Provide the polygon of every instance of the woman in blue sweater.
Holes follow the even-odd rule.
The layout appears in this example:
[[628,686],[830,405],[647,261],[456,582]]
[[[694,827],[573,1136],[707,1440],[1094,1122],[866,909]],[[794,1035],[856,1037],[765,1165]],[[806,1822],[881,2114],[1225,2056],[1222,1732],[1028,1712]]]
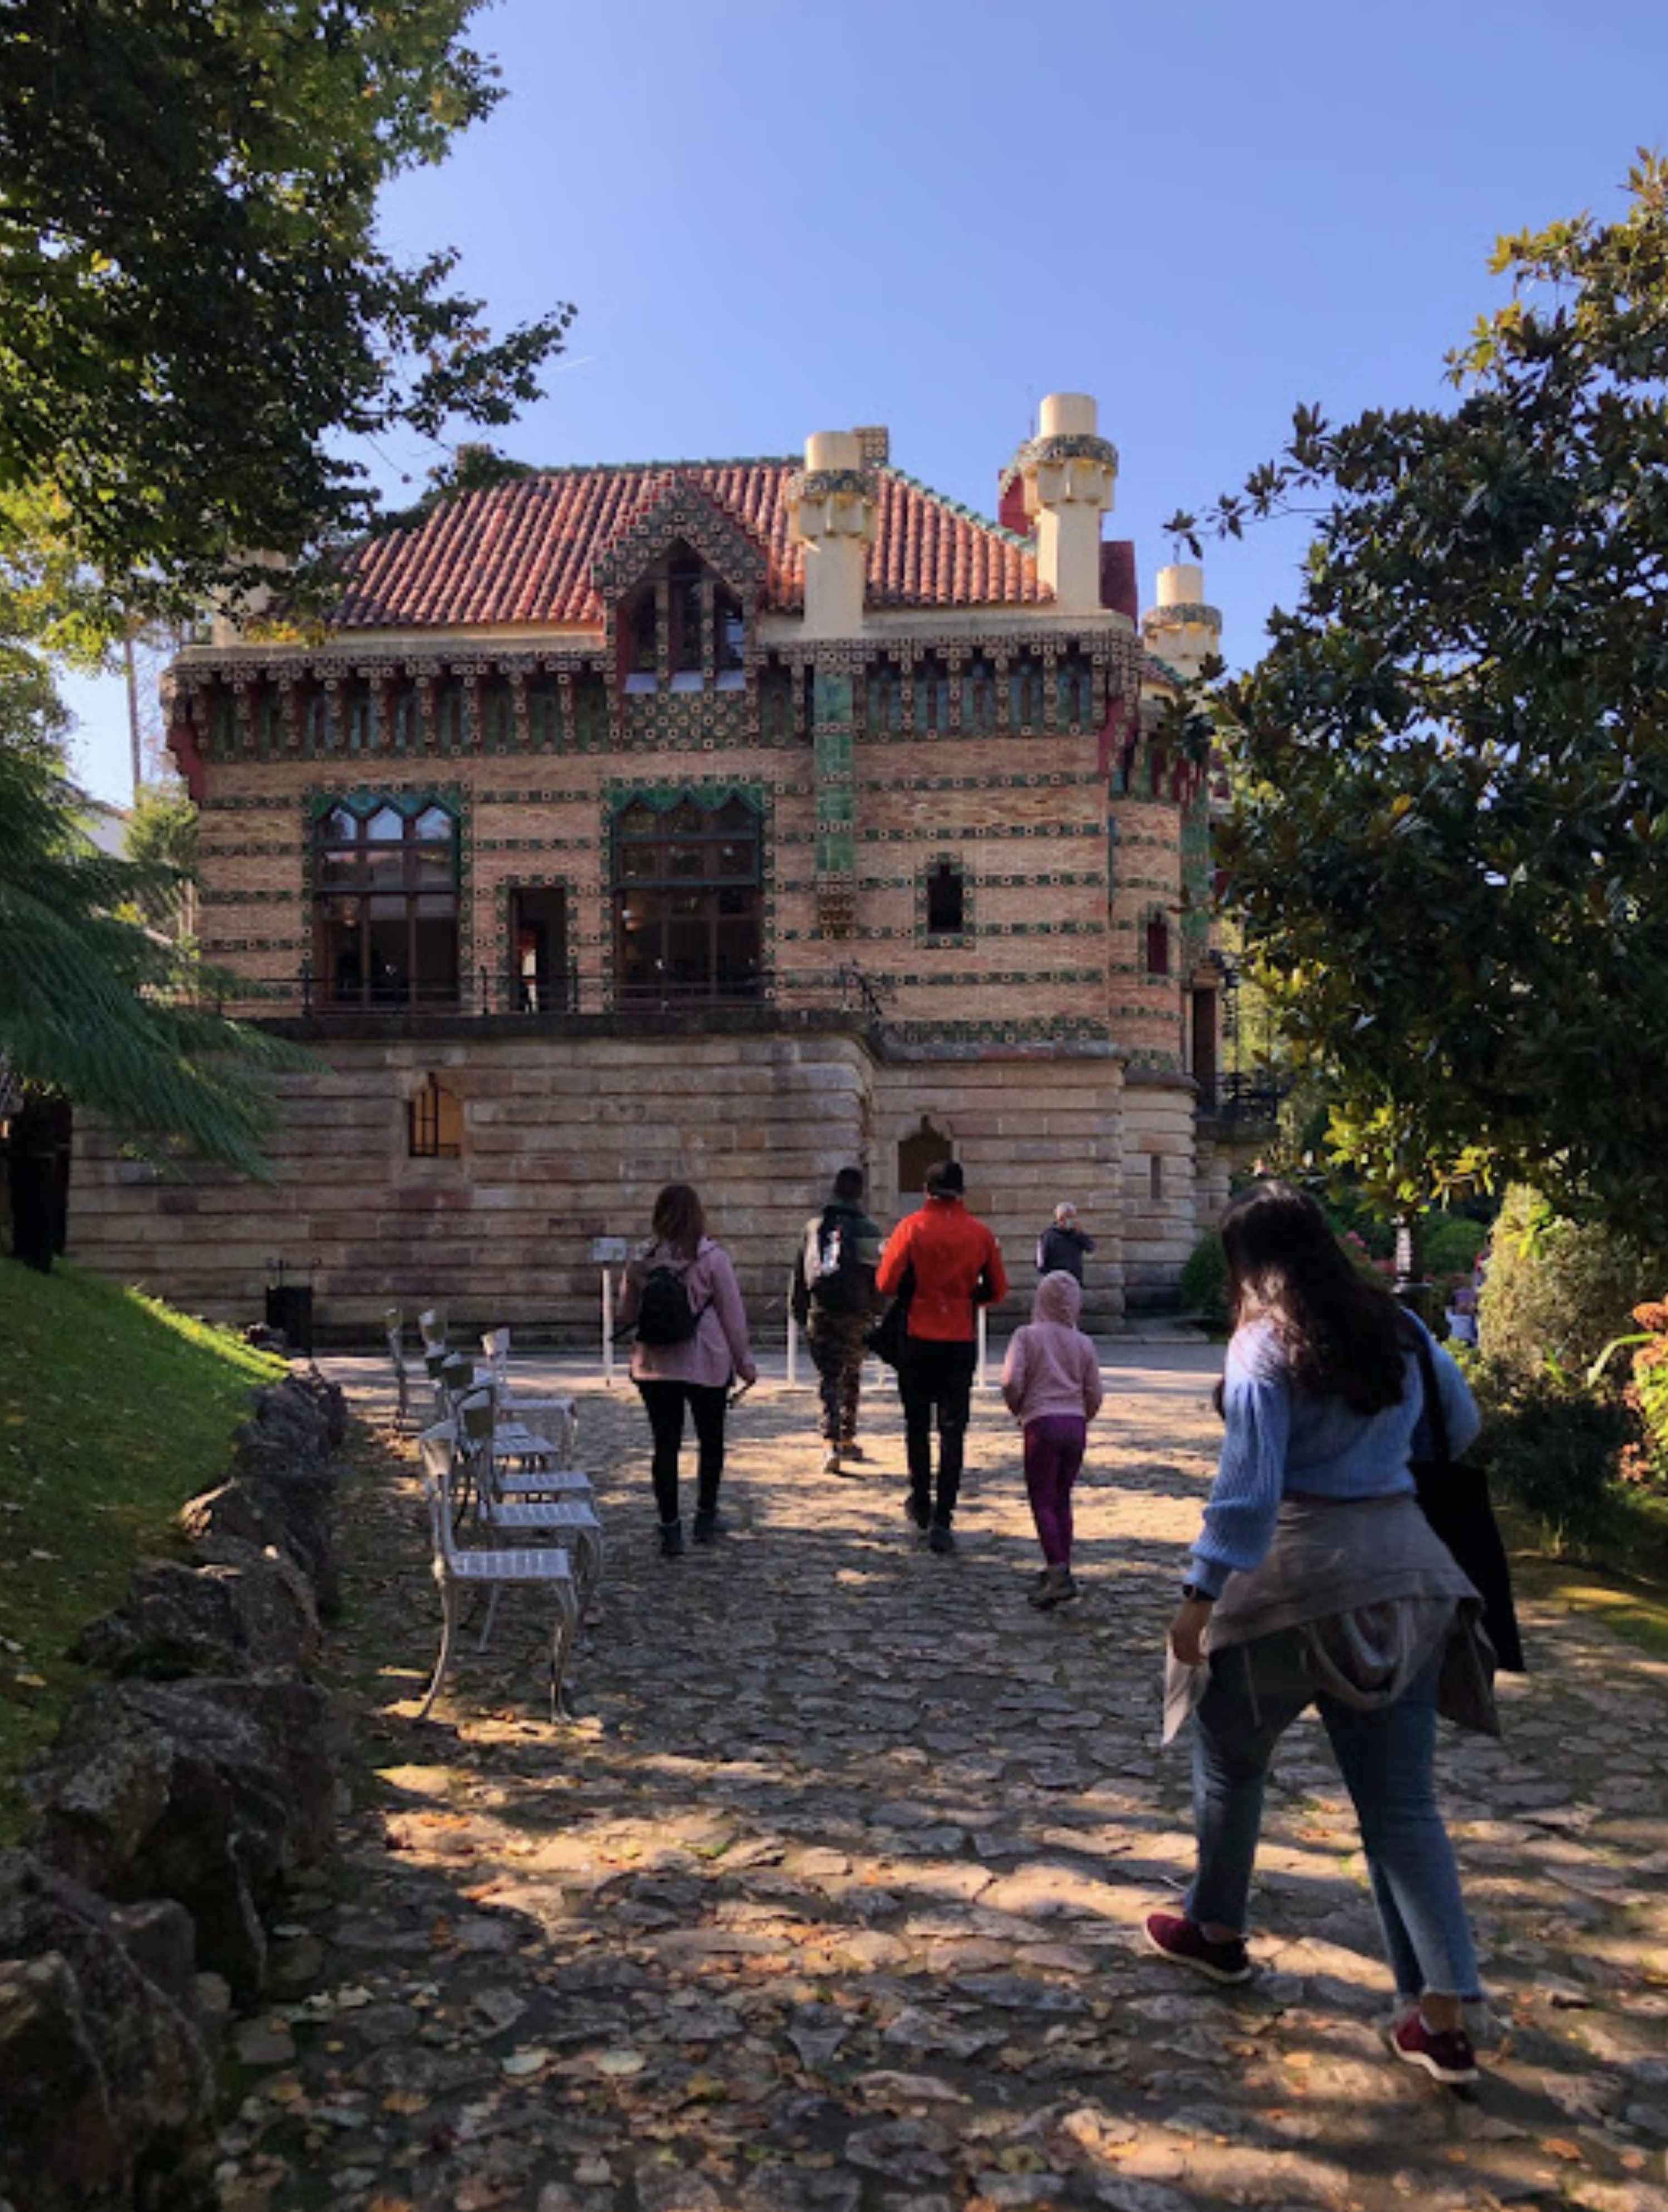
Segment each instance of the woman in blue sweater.
[[[1497,1734],[1478,1594],[1424,1520],[1410,1464],[1423,1407],[1416,1322],[1347,1258],[1315,1202],[1291,1186],[1265,1182],[1239,1198],[1222,1221],[1233,1329],[1221,1396],[1227,1437],[1171,1637],[1173,1706],[1192,1695],[1198,1868],[1183,1915],[1155,1913],[1146,1923],[1149,1941],[1168,1957],[1223,1983],[1251,1974],[1243,1935],[1266,1771],[1277,1738],[1312,1701],[1316,1704],[1356,1808],[1398,1996],[1392,2049],[1443,2082],[1471,2081],[1477,2071],[1463,2008],[1480,1996],[1477,1968],[1451,1846],[1434,1797],[1432,1764],[1437,1712]],[[1453,1361],[1426,1338],[1452,1450],[1461,1451],[1478,1429],[1477,1410]]]

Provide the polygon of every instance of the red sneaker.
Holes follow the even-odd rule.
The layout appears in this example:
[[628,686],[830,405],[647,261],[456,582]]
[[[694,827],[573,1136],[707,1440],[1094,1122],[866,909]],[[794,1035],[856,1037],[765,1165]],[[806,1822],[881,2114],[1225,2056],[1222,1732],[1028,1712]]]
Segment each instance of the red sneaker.
[[1422,2068],[1437,2081],[1457,2087],[1475,2081],[1480,2077],[1472,2042],[1463,2029],[1436,2031],[1429,2027],[1416,2006],[1393,2030],[1390,2039],[1394,2053],[1407,2063]]
[[1253,1971],[1242,1938],[1215,1942],[1206,1937],[1196,1923],[1185,1916],[1155,1912],[1149,1916],[1143,1926],[1150,1946],[1167,1958],[1189,1967],[1221,1984],[1240,1984],[1250,1978]]

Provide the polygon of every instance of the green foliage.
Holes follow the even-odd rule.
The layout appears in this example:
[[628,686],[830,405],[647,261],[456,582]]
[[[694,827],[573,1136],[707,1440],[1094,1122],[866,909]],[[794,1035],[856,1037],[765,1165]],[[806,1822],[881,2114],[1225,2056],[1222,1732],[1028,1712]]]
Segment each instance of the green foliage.
[[1668,1263],[1631,1238],[1598,1224],[1580,1224],[1558,1216],[1530,1188],[1515,1185],[1507,1192],[1478,1306],[1481,1350],[1493,1369],[1524,1386],[1550,1369],[1574,1376],[1583,1375],[1607,1344],[1627,1331],[1632,1310],[1668,1279]]
[[273,1068],[303,1064],[295,1049],[206,1011],[198,998],[205,982],[179,951],[130,915],[169,894],[176,879],[168,868],[108,857],[94,848],[79,827],[79,800],[50,744],[24,730],[20,742],[9,742],[3,720],[10,694],[0,682],[0,1060],[27,1085],[62,1091],[141,1140],[175,1139],[250,1174],[264,1173],[261,1146],[271,1109],[265,1078]]
[[234,1431],[246,1414],[250,1387],[282,1373],[282,1364],[167,1307],[66,1267],[45,1279],[0,1259],[0,1496],[7,1503],[0,1559],[0,1843],[15,1834],[21,1814],[15,1778],[25,1759],[51,1738],[63,1709],[86,1678],[64,1655],[82,1623],[118,1601],[136,1557],[168,1545],[170,1522],[182,1502],[227,1470]]
[[1180,1281],[1182,1311],[1198,1319],[1212,1329],[1225,1329],[1227,1323],[1227,1268],[1222,1238],[1215,1230],[1206,1231],[1198,1241],[1183,1267]]
[[[1452,410],[1373,410],[1339,428],[1300,407],[1286,450],[1212,509],[1202,526],[1237,537],[1254,517],[1319,505],[1297,609],[1271,620],[1272,647],[1255,668],[1218,694],[1236,797],[1221,844],[1228,888],[1291,1056],[1331,1086],[1332,1149],[1357,1166],[1387,1212],[1443,1194],[1462,1179],[1532,1176],[1563,1211],[1668,1238],[1668,164],[1641,155],[1622,219],[1604,225],[1588,216],[1502,241],[1495,262],[1514,291],[1451,363],[1464,394]],[[1201,525],[1182,515],[1171,526],[1196,546]]]
[[1467,1274],[1472,1270],[1489,1232],[1483,1224],[1463,1215],[1441,1212],[1428,1217],[1422,1228],[1423,1262],[1427,1274],[1434,1278]]
[[179,938],[188,932],[191,896],[196,883],[199,848],[199,819],[197,806],[182,786],[144,785],[136,797],[125,842],[129,859],[145,866],[168,872],[167,879],[145,897],[136,909],[148,925]]
[[[465,39],[474,0],[0,0],[7,67],[0,84],[0,567],[27,580],[43,564],[60,573],[44,590],[55,621],[70,606],[66,575],[100,602],[106,635],[130,609],[195,612],[237,566],[236,549],[270,549],[294,558],[363,526],[374,505],[364,472],[342,441],[395,430],[435,437],[450,418],[501,425],[538,394],[540,368],[559,350],[573,311],[561,304],[500,338],[485,326],[481,302],[454,289],[452,252],[400,261],[380,243],[374,217],[380,187],[404,171],[442,160],[457,133],[488,113],[500,95],[494,69]],[[36,502],[27,517],[4,506],[14,493]]]
[[1580,1380],[1550,1369],[1526,1379],[1490,1366],[1485,1360],[1472,1376],[1485,1416],[1483,1431],[1471,1455],[1486,1468],[1491,1481],[1536,1519],[1545,1547],[1556,1552],[1598,1547],[1618,1528],[1621,1516],[1619,1484],[1623,1456],[1637,1435],[1631,1414],[1618,1399],[1587,1389]]

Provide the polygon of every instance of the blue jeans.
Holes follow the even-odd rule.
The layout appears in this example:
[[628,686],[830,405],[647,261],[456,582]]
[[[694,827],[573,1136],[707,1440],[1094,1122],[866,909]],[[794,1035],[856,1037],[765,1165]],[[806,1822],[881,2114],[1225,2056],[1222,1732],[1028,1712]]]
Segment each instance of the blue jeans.
[[1360,1711],[1315,1690],[1301,1665],[1301,1641],[1283,1633],[1220,1655],[1194,1718],[1193,1797],[1199,1862],[1186,1907],[1192,1919],[1243,1931],[1269,1762],[1279,1735],[1314,1701],[1356,1809],[1386,1950],[1399,1996],[1412,2000],[1426,1991],[1475,2001],[1480,1995],[1479,1975],[1451,1844],[1434,1798],[1432,1773],[1441,1652],[1397,1702],[1375,1711]]

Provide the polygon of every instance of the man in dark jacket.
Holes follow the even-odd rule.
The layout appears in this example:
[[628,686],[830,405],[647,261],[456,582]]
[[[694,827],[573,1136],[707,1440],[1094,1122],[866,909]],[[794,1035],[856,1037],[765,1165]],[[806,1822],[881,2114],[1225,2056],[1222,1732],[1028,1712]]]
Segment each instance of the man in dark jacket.
[[1084,1258],[1095,1250],[1095,1241],[1077,1227],[1076,1206],[1064,1200],[1056,1206],[1052,1223],[1040,1237],[1036,1250],[1036,1267],[1039,1277],[1058,1271],[1066,1272],[1082,1284]]
[[857,1471],[842,1462],[862,1462],[866,1456],[856,1437],[862,1364],[876,1303],[875,1278],[883,1240],[877,1225],[861,1209],[864,1178],[860,1169],[847,1166],[835,1176],[830,1202],[807,1223],[795,1261],[792,1302],[795,1318],[805,1330],[820,1381],[823,1437],[828,1448],[823,1471],[842,1474]]

